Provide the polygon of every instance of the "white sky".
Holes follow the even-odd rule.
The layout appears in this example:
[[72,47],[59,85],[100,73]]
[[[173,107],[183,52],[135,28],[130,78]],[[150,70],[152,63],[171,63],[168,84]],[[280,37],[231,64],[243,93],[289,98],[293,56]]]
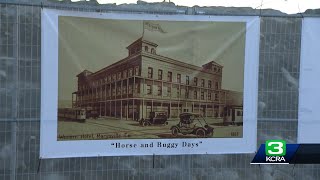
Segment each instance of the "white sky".
[[[237,7],[249,7],[261,9],[260,8],[262,2],[262,9],[267,9],[271,8],[274,9],[279,10],[286,13],[291,14],[302,12],[303,12],[308,9],[315,9],[320,8],[320,0],[241,0],[187,0],[171,0],[171,2],[173,2],[177,5],[189,6],[191,7],[195,5],[202,6],[214,6]],[[100,4],[111,3],[121,4],[128,3],[132,3],[136,4],[137,0],[97,0]],[[143,1],[150,2],[161,2],[164,0],[145,0]],[[72,0],[75,1],[80,1],[78,0]],[[170,0],[166,0],[167,2]]]

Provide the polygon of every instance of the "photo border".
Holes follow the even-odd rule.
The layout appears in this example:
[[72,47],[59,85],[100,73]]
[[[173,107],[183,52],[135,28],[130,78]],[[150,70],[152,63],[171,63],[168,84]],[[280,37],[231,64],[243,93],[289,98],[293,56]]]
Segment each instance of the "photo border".
[[320,138],[316,135],[319,131],[320,125],[319,117],[320,113],[318,109],[319,101],[319,91],[320,87],[318,83],[313,83],[318,81],[320,72],[319,54],[320,55],[318,43],[320,39],[319,31],[320,23],[320,17],[307,17],[302,19],[301,36],[300,64],[299,88],[298,111],[298,122],[297,143],[309,144],[310,143],[320,143]]
[[[44,8],[41,13],[41,114],[40,137],[40,158],[86,157],[107,156],[160,155],[200,154],[225,154],[252,153],[256,152],[257,144],[257,117],[258,83],[259,53],[260,25],[260,18],[257,16],[215,16],[193,15],[162,15],[111,13],[81,12],[48,9]],[[244,77],[243,104],[243,138],[199,138],[177,139],[123,139],[101,140],[83,140],[61,141],[57,141],[57,121],[58,99],[58,16],[69,16],[93,18],[127,20],[155,20],[178,21],[205,21],[228,22],[246,22]],[[178,148],[161,148],[157,147],[149,148],[130,148],[116,149],[110,144],[116,142],[132,144],[138,144],[155,142],[172,143],[177,143],[181,144],[181,142],[195,143],[202,142],[197,148],[188,148],[179,146]]]

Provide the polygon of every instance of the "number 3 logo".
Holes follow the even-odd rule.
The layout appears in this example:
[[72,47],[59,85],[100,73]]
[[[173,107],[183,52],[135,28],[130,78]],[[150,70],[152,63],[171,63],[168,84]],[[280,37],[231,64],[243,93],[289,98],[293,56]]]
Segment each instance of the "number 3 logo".
[[282,140],[270,140],[266,141],[266,155],[271,156],[284,156],[286,153],[286,142]]
[[[270,142],[269,141],[268,146],[272,146],[273,148],[273,150],[269,150],[268,151],[269,155],[270,154],[278,155],[283,153],[283,149],[282,146],[283,148],[283,143],[281,142]],[[272,151],[274,150],[278,150],[276,151]]]

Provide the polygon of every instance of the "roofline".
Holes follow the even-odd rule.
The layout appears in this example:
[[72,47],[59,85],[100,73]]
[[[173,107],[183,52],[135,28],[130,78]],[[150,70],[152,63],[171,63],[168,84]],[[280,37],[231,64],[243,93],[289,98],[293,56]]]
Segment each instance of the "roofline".
[[84,70],[75,76],[77,77],[84,72],[87,71],[91,73],[92,73],[92,72],[86,69]]
[[89,75],[90,76],[94,76],[100,73],[101,73],[106,70],[112,68],[117,65],[124,63],[132,59],[133,58],[134,58],[141,55],[139,52],[138,54],[132,55],[134,56],[129,56],[118,61],[99,70]]
[[142,40],[142,37],[139,38],[130,44],[126,47],[127,49],[132,46],[138,42]]
[[[92,73],[87,76],[94,76],[108,69],[110,69],[115,66],[126,62],[138,56],[144,56],[154,58],[161,61],[167,61],[168,63],[170,63],[189,68],[206,73],[221,76],[220,73],[217,73],[211,72],[207,70],[202,67],[187,63],[167,57],[161,55],[148,53],[141,51],[141,52],[131,56],[128,56],[118,61],[99,70],[95,72],[90,72]],[[149,44],[156,46],[158,46],[158,45],[154,43],[143,39],[143,37],[141,37],[135,41],[128,46],[127,47],[127,48],[135,44],[140,41]],[[211,62],[218,66],[223,67],[223,66],[219,64],[214,61],[211,61],[207,63],[209,63]],[[86,70],[84,70],[76,76],[76,77],[85,71]],[[168,61],[172,61],[170,62],[168,62]]]
[[[155,57],[153,56],[158,57],[157,60],[164,61],[171,61],[172,64],[174,64],[185,67],[197,70],[203,72],[215,75],[219,75],[219,76],[221,75],[207,70],[206,70],[202,67],[187,63],[177,60],[167,57],[156,54],[154,54],[142,52],[141,55],[144,56],[153,58]],[[159,59],[160,58],[162,59]]]
[[150,45],[157,47],[159,45],[150,41],[148,41],[144,39],[142,38],[144,37],[140,37],[140,38],[131,43],[130,45],[126,47],[126,49],[130,49],[128,48],[138,43],[139,42],[143,42]]
[[220,76],[220,74],[212,72],[209,71],[202,68],[202,67],[187,63],[177,60],[167,57],[156,54],[147,53],[142,51],[141,52],[136,54],[132,56],[129,56],[118,61],[110,65],[99,70],[95,72],[91,72],[93,73],[88,76],[94,76],[105,71],[106,70],[110,69],[117,65],[127,62],[136,57],[141,55],[142,56],[154,58],[157,60],[162,61],[172,61],[167,63],[170,63],[175,64],[181,66],[191,69],[192,69],[206,73],[207,73]]
[[157,44],[146,40],[142,40],[142,42],[143,42],[150,45],[157,47],[159,45]]
[[209,64],[210,62],[217,66],[222,67],[224,67],[218,63],[214,61],[210,61]]

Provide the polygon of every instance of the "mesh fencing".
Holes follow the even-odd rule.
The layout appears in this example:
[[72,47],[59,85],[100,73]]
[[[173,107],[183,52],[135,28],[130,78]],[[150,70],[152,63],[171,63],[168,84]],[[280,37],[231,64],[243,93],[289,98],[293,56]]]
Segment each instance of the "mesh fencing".
[[[170,14],[199,14],[197,9],[193,8],[170,6],[163,9],[151,8],[146,4],[134,8],[111,6],[83,5],[67,5],[60,3],[42,3],[20,0],[22,1],[0,1],[0,130],[0,179],[37,180],[35,179],[84,180],[129,179],[188,179],[192,180],[207,179],[320,179],[319,165],[289,165],[285,166],[275,165],[258,166],[249,164],[255,154],[207,155],[151,156],[76,158],[42,160],[39,167],[40,119],[40,71],[41,61],[40,56],[41,48],[40,17],[41,6],[76,11],[120,12]],[[283,139],[290,143],[295,143],[297,135],[298,89],[301,31],[301,21],[303,17],[299,15],[293,16],[273,16],[269,12],[268,16],[262,16],[261,22],[259,80],[258,115],[258,145],[268,139]],[[261,15],[261,11],[255,11],[245,14]]]

